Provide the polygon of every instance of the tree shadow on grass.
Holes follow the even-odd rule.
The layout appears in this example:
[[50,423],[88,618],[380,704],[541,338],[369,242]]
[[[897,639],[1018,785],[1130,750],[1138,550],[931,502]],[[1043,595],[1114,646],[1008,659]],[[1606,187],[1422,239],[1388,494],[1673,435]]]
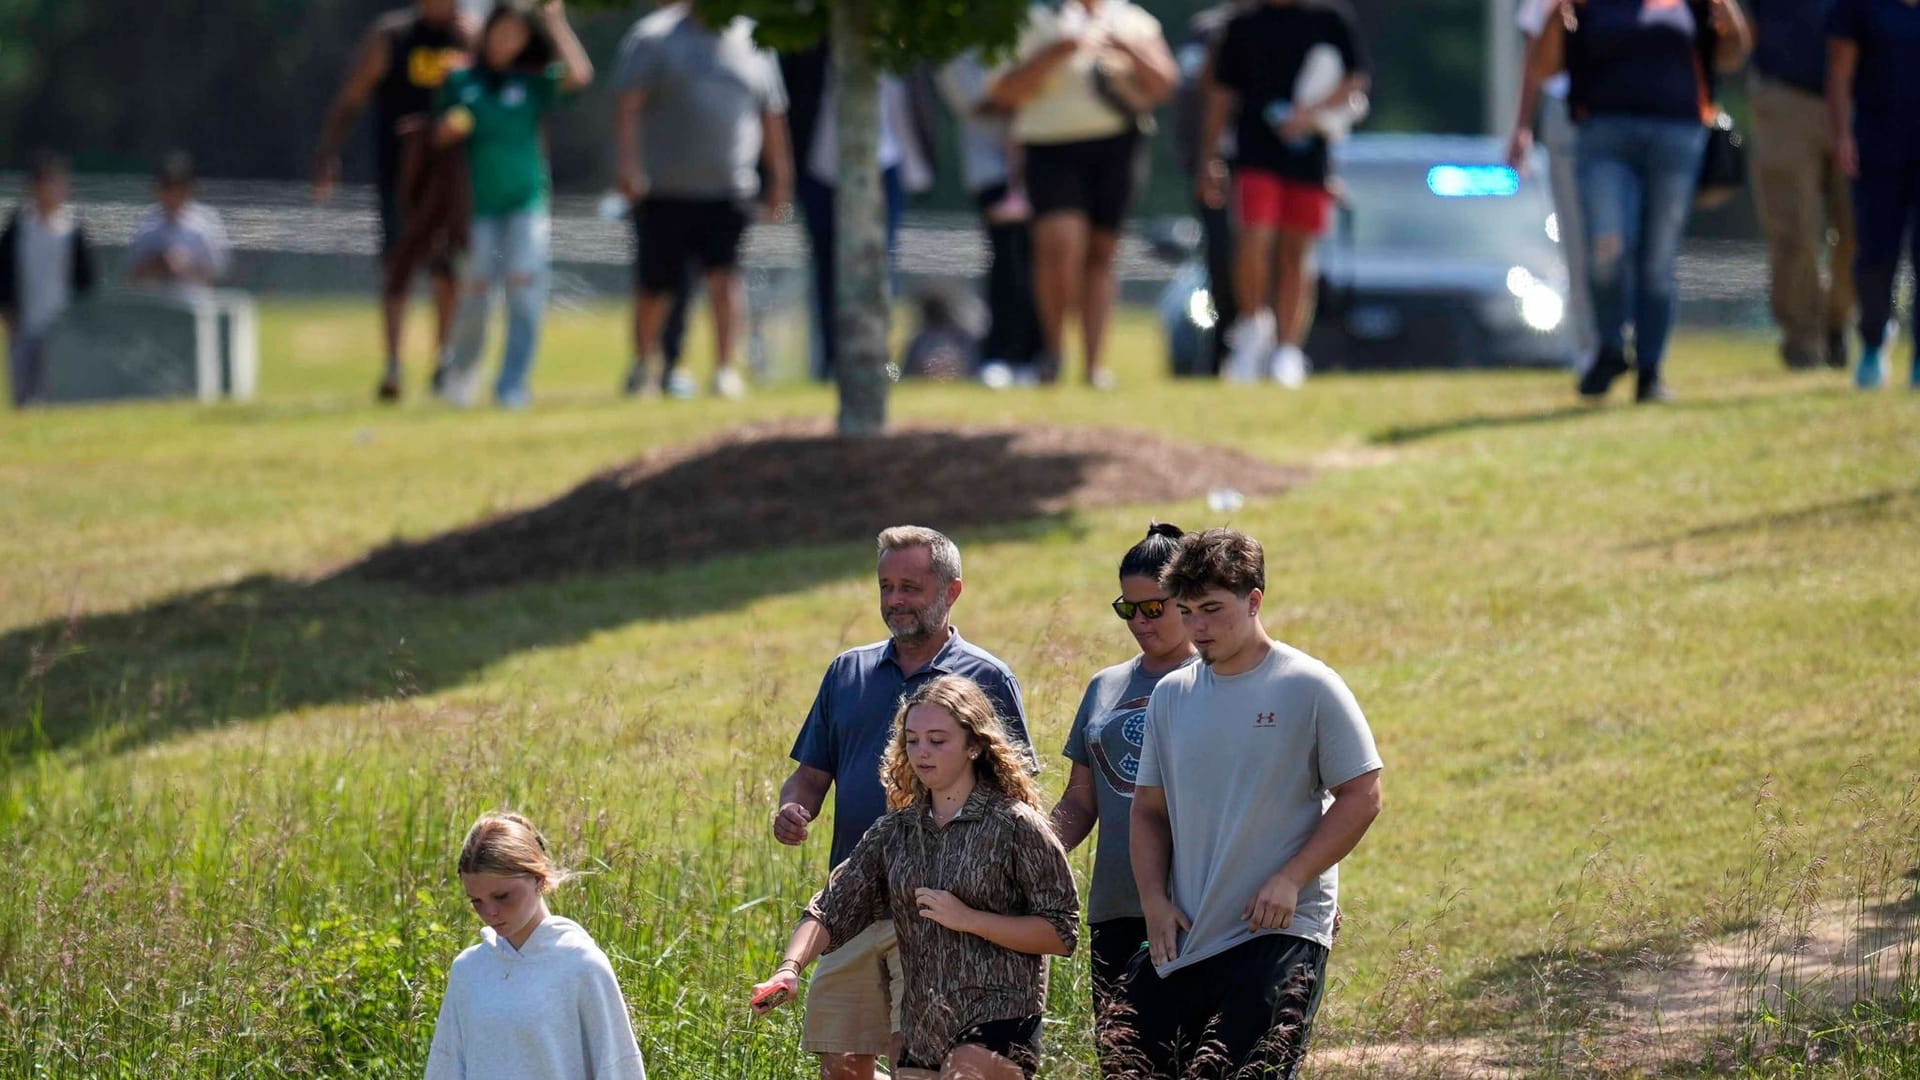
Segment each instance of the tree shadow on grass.
[[[1402,445],[1465,432],[1501,430],[1580,421],[1609,415],[1626,406],[1581,402],[1528,412],[1480,413],[1453,417],[1428,423],[1397,425],[1382,429],[1371,436],[1370,441],[1376,445]],[[1745,395],[1666,403],[1658,406],[1662,410],[1680,413],[1716,410],[1746,405],[1770,399],[1770,395]]]
[[1397,425],[1377,431],[1369,440],[1377,445],[1402,445],[1469,431],[1491,430],[1549,424],[1598,416],[1604,413],[1604,408],[1589,405],[1572,405],[1528,413],[1478,414],[1451,418],[1430,423]]
[[1684,542],[1723,539],[1749,534],[1810,528],[1829,528],[1866,523],[1878,520],[1904,519],[1920,516],[1920,487],[1903,489],[1889,489],[1844,499],[1832,500],[1794,509],[1769,512],[1729,521],[1701,526],[1672,535],[1648,540],[1632,545],[1630,550],[1657,550]]
[[[1088,431],[926,430],[850,442],[824,436],[811,425],[742,431],[600,473],[550,502],[423,540],[389,544],[334,572],[308,579],[264,575],[186,592],[134,610],[50,620],[0,636],[0,678],[13,700],[0,734],[0,756],[73,746],[108,754],[191,729],[309,706],[354,702],[455,687],[501,659],[530,649],[569,645],[610,627],[704,616],[744,607],[762,598],[871,575],[874,535],[887,525],[915,522],[948,530],[964,543],[1033,539],[1056,530],[1080,507],[1189,498],[1223,483],[1253,494],[1284,491],[1301,473],[1233,453]],[[823,665],[850,613],[835,611],[820,624]]]

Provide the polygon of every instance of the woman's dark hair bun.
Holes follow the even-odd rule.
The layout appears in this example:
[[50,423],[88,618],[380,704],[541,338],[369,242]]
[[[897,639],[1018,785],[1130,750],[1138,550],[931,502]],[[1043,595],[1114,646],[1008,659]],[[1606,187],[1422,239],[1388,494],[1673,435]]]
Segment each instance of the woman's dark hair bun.
[[1184,532],[1177,525],[1156,521],[1150,522],[1146,535],[1127,552],[1120,565],[1121,578],[1133,576],[1157,577],[1179,549]]

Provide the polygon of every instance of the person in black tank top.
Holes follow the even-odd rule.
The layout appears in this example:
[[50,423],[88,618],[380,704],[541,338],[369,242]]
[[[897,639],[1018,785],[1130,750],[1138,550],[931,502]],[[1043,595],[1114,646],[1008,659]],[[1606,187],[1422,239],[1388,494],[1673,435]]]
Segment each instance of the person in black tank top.
[[1571,241],[1587,244],[1599,350],[1577,383],[1580,395],[1592,401],[1604,398],[1616,378],[1637,367],[1636,401],[1650,403],[1669,399],[1660,369],[1677,311],[1676,259],[1698,185],[1715,72],[1737,70],[1751,50],[1751,34],[1736,0],[1565,0],[1530,47],[1522,101],[1531,100],[1544,78],[1563,69],[1570,75],[1569,105],[1578,128],[1576,175],[1587,235]]
[[[388,13],[375,20],[363,38],[350,71],[330,109],[315,153],[314,190],[316,201],[328,200],[339,178],[339,151],[362,111],[373,104],[376,174],[383,262],[393,255],[405,229],[404,207],[398,189],[410,133],[424,128],[435,94],[450,72],[468,65],[475,27],[459,13],[458,0],[417,0],[413,7]],[[399,350],[412,273],[383,274],[382,301],[386,358],[376,397],[383,402],[398,401],[401,390]],[[439,353],[445,352],[457,297],[450,261],[439,257],[428,266],[434,289]]]

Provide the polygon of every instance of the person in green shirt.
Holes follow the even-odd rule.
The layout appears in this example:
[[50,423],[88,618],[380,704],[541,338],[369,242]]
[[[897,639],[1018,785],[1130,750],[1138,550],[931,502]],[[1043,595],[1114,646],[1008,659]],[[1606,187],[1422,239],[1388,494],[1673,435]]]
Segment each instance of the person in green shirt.
[[536,7],[501,0],[484,23],[475,66],[450,75],[439,93],[438,139],[446,146],[465,141],[468,156],[473,215],[462,277],[462,294],[447,366],[435,374],[436,389],[459,405],[471,402],[496,286],[504,285],[508,310],[505,351],[494,394],[502,408],[523,408],[530,404],[529,380],[547,297],[550,237],[550,178],[543,130],[546,116],[561,97],[587,87],[593,76],[592,65],[565,16],[562,0],[545,0]]

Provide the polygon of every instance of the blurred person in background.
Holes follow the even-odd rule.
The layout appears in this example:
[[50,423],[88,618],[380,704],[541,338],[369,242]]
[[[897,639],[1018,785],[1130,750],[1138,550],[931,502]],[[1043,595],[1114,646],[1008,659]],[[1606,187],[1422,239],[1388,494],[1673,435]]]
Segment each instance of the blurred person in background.
[[1578,128],[1577,175],[1584,210],[1598,351],[1578,381],[1577,390],[1585,400],[1603,400],[1617,377],[1636,370],[1636,402],[1655,403],[1670,399],[1661,368],[1679,305],[1675,269],[1683,235],[1694,202],[1714,104],[1714,73],[1738,70],[1750,51],[1750,31],[1736,0],[1563,0],[1530,46],[1520,100],[1533,100],[1543,79],[1564,70],[1569,76],[1569,103]]
[[85,232],[69,203],[70,169],[66,159],[46,152],[36,155],[29,169],[27,195],[14,210],[0,234],[0,317],[7,329],[11,400],[16,409],[40,400],[45,388],[45,335],[63,311],[92,288],[95,279],[92,251]]
[[[1754,155],[1751,173],[1759,218],[1770,245],[1771,310],[1782,335],[1780,350],[1785,365],[1794,369],[1848,366],[1847,332],[1854,306],[1852,267],[1855,241],[1849,177],[1841,167],[1825,109],[1826,53],[1825,27],[1834,0],[1750,0],[1755,38],[1749,93],[1753,119]],[[1823,256],[1830,284],[1822,281]]]
[[1310,369],[1303,347],[1313,316],[1315,276],[1314,248],[1331,226],[1334,206],[1329,120],[1350,116],[1369,86],[1367,62],[1353,12],[1335,0],[1267,0],[1233,17],[1217,39],[1208,76],[1207,111],[1201,138],[1202,163],[1197,172],[1197,195],[1206,206],[1226,206],[1229,171],[1218,151],[1230,117],[1233,123],[1232,204],[1237,227],[1236,284],[1240,315],[1228,333],[1231,350],[1227,375],[1241,382],[1267,377],[1297,387]]
[[[1861,389],[1878,389],[1887,379],[1885,350],[1893,309],[1893,294],[1903,243],[1911,242],[1910,265],[1920,270],[1920,8],[1903,0],[1836,0],[1828,25],[1828,75],[1826,94],[1832,136],[1841,167],[1851,179],[1858,243],[1855,270],[1862,348],[1854,380]],[[1920,392],[1920,357],[1908,375],[1910,388]]]
[[1065,326],[1070,315],[1079,314],[1088,385],[1111,388],[1111,375],[1102,365],[1102,351],[1116,296],[1114,262],[1122,227],[1144,174],[1144,135],[1150,126],[1152,110],[1171,96],[1179,75],[1157,19],[1130,0],[1067,0],[1059,5],[1034,4],[1010,65],[999,70],[989,96],[994,105],[1014,111],[1013,135],[1023,148],[1028,195],[1034,216],[1035,288],[1043,339],[1041,380],[1055,382],[1062,368]]
[[[1232,157],[1232,133],[1228,130],[1211,153],[1203,153],[1200,144],[1205,121],[1207,76],[1213,50],[1221,32],[1235,15],[1254,6],[1261,0],[1232,0],[1202,10],[1188,21],[1186,37],[1174,52],[1180,80],[1173,102],[1172,134],[1177,161],[1190,184],[1197,180],[1200,167],[1214,156],[1223,159]],[[1207,205],[1195,188],[1194,212],[1201,225],[1209,294],[1219,332],[1214,334],[1210,374],[1219,375],[1228,352],[1226,329],[1238,320],[1238,307],[1234,281],[1235,240],[1232,219],[1227,205]]]
[[673,4],[638,21],[623,43],[616,82],[619,94],[615,133],[621,194],[632,203],[637,243],[634,359],[624,385],[628,395],[658,392],[666,375],[653,367],[675,305],[690,295],[690,266],[704,273],[715,329],[714,393],[729,398],[742,396],[747,386],[736,362],[746,306],[745,285],[738,263],[741,244],[753,216],[752,201],[761,194],[760,168],[767,176],[766,213],[769,221],[785,215],[792,197],[792,158],[787,142],[785,92],[774,56],[752,44],[753,22],[740,18],[723,27],[710,27],[689,4]]
[[[832,380],[837,358],[835,201],[838,178],[838,152],[836,103],[829,52],[824,44],[802,52],[781,54],[780,67],[789,103],[788,118],[795,165],[795,196],[807,233],[813,273],[813,335],[818,348],[811,367],[816,380]],[[907,76],[881,75],[879,90],[879,160],[890,275],[897,255],[897,241],[908,195],[926,192],[933,185],[934,167],[936,94],[923,72]]]
[[230,269],[231,259],[229,242],[218,212],[195,199],[197,182],[192,159],[184,153],[174,153],[163,161],[156,175],[158,202],[146,210],[130,241],[127,256],[127,278],[134,284],[173,289],[209,287],[221,281]]
[[1000,364],[1017,380],[1029,375],[1041,342],[1033,291],[1031,208],[1015,170],[1008,113],[988,100],[989,72],[976,51],[970,51],[945,64],[936,75],[937,84],[958,125],[963,180],[979,212],[988,242],[986,297],[991,325],[979,349],[983,373]]
[[495,288],[504,285],[508,309],[506,343],[493,395],[501,408],[520,409],[531,404],[529,381],[545,311],[550,265],[550,176],[544,127],[547,116],[561,98],[587,87],[593,76],[592,64],[568,22],[561,0],[544,0],[535,8],[504,2],[495,6],[482,29],[476,65],[451,75],[440,91],[437,136],[442,145],[466,144],[473,213],[448,371],[435,377],[447,396],[459,405],[471,403]]
[[[385,362],[375,396],[382,402],[397,402],[402,394],[401,353],[405,314],[415,267],[393,267],[408,216],[401,183],[407,136],[428,126],[435,96],[451,72],[468,66],[476,26],[461,14],[458,0],[417,0],[411,7],[379,16],[363,37],[353,64],[328,113],[315,154],[313,189],[316,200],[329,200],[340,176],[339,153],[362,111],[372,102],[381,258],[389,272],[382,276],[382,310]],[[436,365],[444,362],[458,295],[451,256],[437,251],[428,262],[436,316]]]

